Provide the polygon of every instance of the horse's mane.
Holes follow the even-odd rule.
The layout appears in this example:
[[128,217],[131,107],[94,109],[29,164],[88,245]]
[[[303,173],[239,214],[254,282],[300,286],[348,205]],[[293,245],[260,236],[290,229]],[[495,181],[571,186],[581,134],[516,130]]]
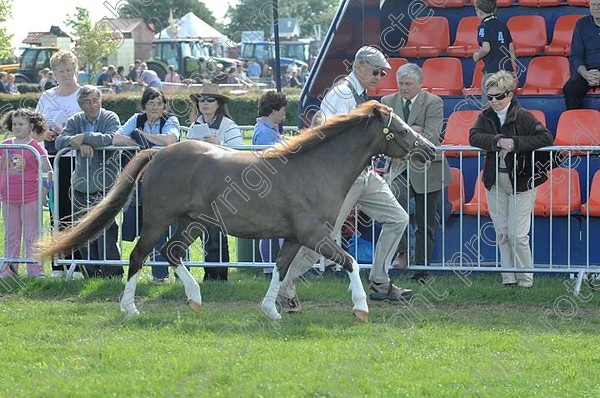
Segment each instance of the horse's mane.
[[289,157],[297,155],[347,130],[347,126],[362,123],[374,115],[376,109],[385,114],[389,113],[389,107],[383,105],[378,102],[373,100],[362,104],[354,110],[348,114],[328,117],[325,123],[319,126],[310,127],[300,130],[298,135],[282,143],[279,143],[263,152],[263,157]]

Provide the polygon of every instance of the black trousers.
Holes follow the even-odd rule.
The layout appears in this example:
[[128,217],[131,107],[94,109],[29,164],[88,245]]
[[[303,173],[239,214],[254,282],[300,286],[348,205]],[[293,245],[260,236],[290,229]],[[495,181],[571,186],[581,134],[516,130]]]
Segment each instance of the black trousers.
[[[414,226],[416,234],[415,245],[415,265],[427,265],[431,263],[431,259],[434,243],[435,232],[437,225],[437,213],[441,197],[442,190],[421,194],[415,192],[412,186],[407,189],[405,176],[401,175],[392,180],[391,188],[399,203],[409,214],[413,213],[409,207],[410,196],[414,198],[415,202],[414,217],[411,217],[411,226]],[[410,231],[406,231],[403,235],[397,250],[398,254],[408,253],[407,236]]]
[[[229,257],[227,236],[222,234],[220,229],[214,226],[207,227],[208,235],[206,238],[204,243],[205,257],[205,262],[229,262]],[[205,274],[204,275],[204,280],[217,280],[226,281],[228,277],[228,267],[204,267]]]
[[574,109],[584,109],[584,97],[591,87],[587,81],[576,71],[565,84],[563,89],[566,107],[567,110]]

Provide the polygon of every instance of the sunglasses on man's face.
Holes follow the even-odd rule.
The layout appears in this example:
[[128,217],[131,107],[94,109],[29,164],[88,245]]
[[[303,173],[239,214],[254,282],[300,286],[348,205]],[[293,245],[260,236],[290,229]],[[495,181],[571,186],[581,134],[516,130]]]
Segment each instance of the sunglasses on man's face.
[[213,103],[217,101],[217,99],[213,97],[198,97],[198,102],[201,103],[207,102],[209,103]]
[[384,70],[376,70],[372,71],[372,76],[378,76],[383,77],[387,75],[387,72]]
[[503,92],[505,93],[493,94],[488,94],[487,97],[489,101],[492,101],[494,99],[499,101],[502,100],[508,96],[509,92]]

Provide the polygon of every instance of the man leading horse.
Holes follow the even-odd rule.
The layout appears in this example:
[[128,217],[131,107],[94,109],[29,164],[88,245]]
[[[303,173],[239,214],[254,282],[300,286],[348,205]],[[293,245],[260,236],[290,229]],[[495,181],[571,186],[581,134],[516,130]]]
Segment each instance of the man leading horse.
[[[387,271],[394,258],[400,240],[409,222],[409,215],[399,204],[386,182],[370,166],[363,170],[353,184],[344,201],[332,231],[334,235],[340,230],[353,206],[358,205],[361,210],[374,220],[383,224],[376,248],[369,278],[370,282],[369,295],[370,300],[381,300],[404,301],[409,300],[413,294],[411,290],[401,288],[393,284],[388,275]],[[390,71],[391,67],[383,53],[375,47],[365,45],[356,52],[352,68],[352,72],[331,89],[323,98],[320,109],[325,120],[331,116],[348,114],[359,105],[367,101],[367,90],[374,88],[385,75]],[[282,284],[279,301],[284,309],[290,312],[297,310],[298,304],[294,281],[314,265],[320,256],[315,252],[303,247],[293,260],[288,273]],[[280,319],[273,297],[273,283],[276,283],[274,274],[272,286],[260,305],[264,312],[270,319]]]

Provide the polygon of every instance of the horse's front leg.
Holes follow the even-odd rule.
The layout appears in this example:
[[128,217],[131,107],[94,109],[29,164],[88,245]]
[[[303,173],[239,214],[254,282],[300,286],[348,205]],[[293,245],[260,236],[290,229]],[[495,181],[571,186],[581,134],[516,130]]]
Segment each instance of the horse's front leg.
[[360,278],[359,270],[359,266],[355,259],[337,245],[328,234],[323,240],[316,244],[315,251],[326,258],[338,264],[342,265],[348,274],[350,279],[350,284],[349,289],[352,293],[353,309],[354,316],[362,322],[368,322],[368,306],[365,291]]
[[[276,266],[273,271],[271,282],[267,292],[261,303],[261,308],[264,314],[271,320],[277,320],[281,319],[281,316],[277,309],[276,304],[277,297],[281,286],[282,281],[293,260],[301,247],[297,242],[286,240],[285,241],[279,253]],[[283,277],[280,277],[279,269],[283,270]]]

